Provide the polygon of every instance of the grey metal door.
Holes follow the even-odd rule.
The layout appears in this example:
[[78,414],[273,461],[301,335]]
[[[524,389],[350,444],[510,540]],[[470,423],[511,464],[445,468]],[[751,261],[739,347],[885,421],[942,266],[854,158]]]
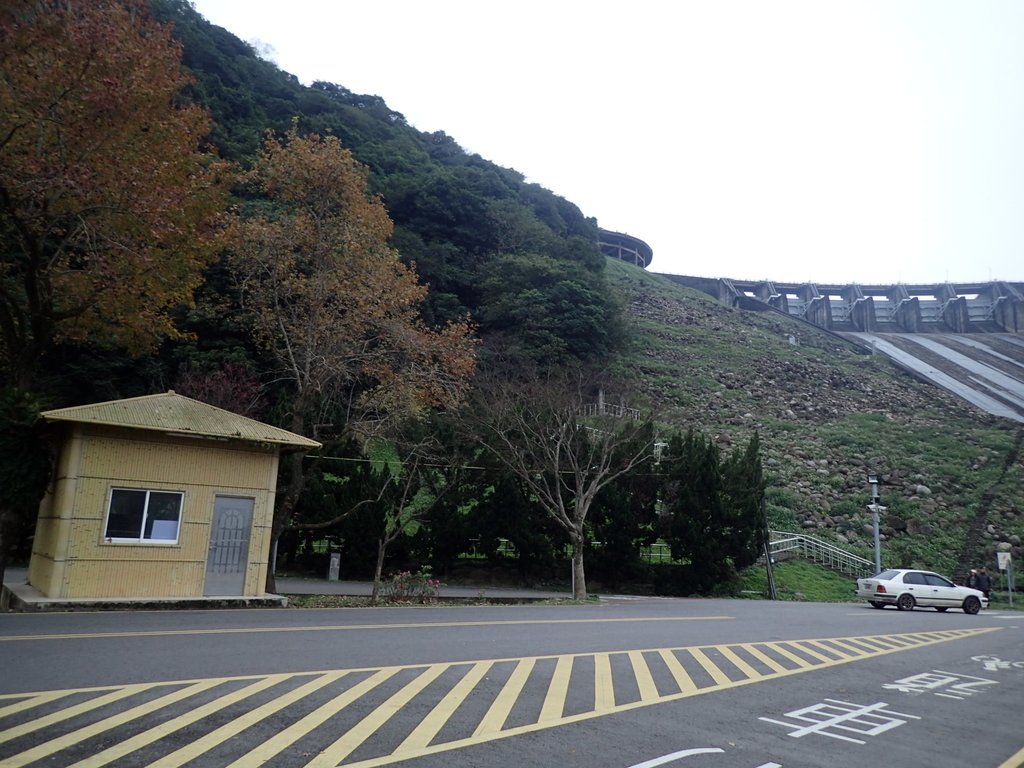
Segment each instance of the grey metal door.
[[204,596],[238,596],[244,593],[245,579],[248,560],[248,550],[254,503],[253,498],[217,496],[215,501],[205,580]]

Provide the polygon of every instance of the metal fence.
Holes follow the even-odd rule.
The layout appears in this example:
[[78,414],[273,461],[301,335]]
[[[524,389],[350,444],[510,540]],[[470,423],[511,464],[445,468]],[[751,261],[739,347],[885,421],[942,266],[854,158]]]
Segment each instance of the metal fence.
[[849,552],[821,539],[801,533],[795,533],[771,530],[769,534],[769,550],[774,560],[781,556],[794,555],[826,566],[837,571],[859,577],[872,576],[876,570],[872,561]]
[[[819,538],[800,533],[769,530],[769,550],[774,560],[783,559],[789,556],[800,557],[825,566],[837,571],[857,577],[865,577],[874,575],[875,571],[873,562],[836,546]],[[666,543],[660,541],[641,548],[640,554],[643,561],[652,564],[663,564],[677,562],[672,558],[671,547]],[[506,539],[500,539],[496,554],[509,558],[514,558],[518,555],[513,544]],[[566,545],[562,554],[567,558],[571,558],[571,547]],[[599,548],[603,545],[599,542],[590,543]]]

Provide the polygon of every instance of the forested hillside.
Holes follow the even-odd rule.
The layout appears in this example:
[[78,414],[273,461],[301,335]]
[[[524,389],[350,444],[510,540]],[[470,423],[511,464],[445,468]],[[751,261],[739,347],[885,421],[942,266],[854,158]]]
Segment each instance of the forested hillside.
[[197,77],[193,95],[213,116],[210,139],[223,157],[245,164],[252,162],[266,131],[286,131],[294,122],[299,132],[336,136],[371,172],[369,189],[380,194],[396,229],[391,241],[406,263],[415,263],[421,281],[430,286],[427,320],[438,324],[471,312],[483,336],[512,335],[543,355],[602,356],[615,344],[618,331],[616,308],[602,280],[603,261],[596,249],[596,221],[586,218],[576,205],[537,185],[525,183],[523,175],[466,152],[445,132],[424,133],[415,129],[379,95],[353,94],[342,85],[318,81],[308,88],[270,62],[262,61],[248,44],[201,18],[186,0],[152,0],[157,16],[174,22],[175,36],[183,42],[183,64]]
[[[887,561],[952,570],[966,559],[990,555],[999,541],[1022,553],[1024,479],[1019,432],[812,330],[782,318],[736,312],[630,265],[607,261],[596,248],[596,222],[570,202],[458,146],[451,136],[419,132],[377,95],[356,95],[337,83],[301,84],[228,32],[205,22],[185,0],[97,0],[84,6],[22,0],[0,14],[7,88],[0,91],[3,270],[0,274],[0,345],[4,378],[2,409],[6,454],[0,549],[24,557],[34,506],[47,475],[35,413],[43,409],[174,390],[298,432],[325,443],[322,455],[283,461],[274,526],[283,565],[321,567],[322,541],[343,552],[348,576],[379,576],[386,569],[425,566],[447,575],[467,552],[491,562],[512,562],[524,581],[561,573],[569,550],[583,592],[583,552],[603,583],[639,582],[675,593],[709,589],[757,558],[764,533],[762,491],[772,527],[807,529],[867,554],[867,471],[883,476]],[[677,564],[654,574],[640,556],[644,547],[659,539],[670,547]]]

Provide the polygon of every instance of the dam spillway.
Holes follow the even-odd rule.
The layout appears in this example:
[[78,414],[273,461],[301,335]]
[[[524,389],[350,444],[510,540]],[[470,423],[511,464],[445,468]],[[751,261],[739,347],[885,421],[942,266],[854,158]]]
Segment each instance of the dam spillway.
[[1024,283],[997,281],[981,283],[906,284],[874,285],[798,283],[785,283],[766,280],[749,281],[726,278],[705,278],[664,274],[665,278],[704,291],[733,307],[756,309],[763,304],[831,331],[910,333],[1024,333]]
[[790,283],[695,277],[663,274],[669,280],[706,292],[733,308],[779,312],[833,333],[866,351],[883,354],[908,373],[949,391],[987,413],[1024,423],[1024,283],[1009,282],[877,285]]

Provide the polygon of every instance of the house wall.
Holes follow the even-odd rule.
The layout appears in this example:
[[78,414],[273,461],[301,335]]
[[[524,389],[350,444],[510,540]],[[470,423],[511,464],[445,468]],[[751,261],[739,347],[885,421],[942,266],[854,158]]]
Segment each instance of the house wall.
[[[277,450],[236,442],[166,435],[154,432],[73,424],[62,446],[51,490],[41,505],[27,581],[51,598],[202,597],[215,496],[222,495],[247,497],[255,499],[245,580],[244,596],[265,595],[278,458]],[[126,544],[103,540],[110,490],[115,487],[184,492],[178,543]]]

